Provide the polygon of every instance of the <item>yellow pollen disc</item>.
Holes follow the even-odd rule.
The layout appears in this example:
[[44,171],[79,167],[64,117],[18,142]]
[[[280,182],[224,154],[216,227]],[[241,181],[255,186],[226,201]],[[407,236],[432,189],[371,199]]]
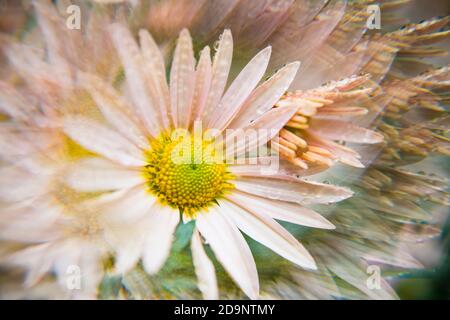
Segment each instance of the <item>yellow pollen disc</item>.
[[233,179],[232,174],[227,171],[227,166],[219,157],[212,143],[204,141],[200,137],[184,136],[176,138],[164,134],[151,141],[151,150],[147,152],[147,164],[144,172],[150,192],[158,197],[161,202],[178,209],[183,213],[193,218],[198,210],[206,208],[228,191],[234,187],[229,181]]

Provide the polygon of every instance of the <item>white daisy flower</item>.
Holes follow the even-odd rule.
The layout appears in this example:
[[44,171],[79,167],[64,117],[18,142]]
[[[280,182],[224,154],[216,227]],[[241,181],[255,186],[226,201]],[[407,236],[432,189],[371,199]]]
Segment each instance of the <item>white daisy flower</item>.
[[[256,164],[229,164],[216,154],[217,146],[229,142],[231,138],[237,139],[233,150],[225,149],[225,156],[242,156],[272,139],[297,111],[297,106],[279,107],[260,114],[258,110],[269,110],[283,94],[294,77],[300,63],[296,62],[287,65],[258,87],[270,59],[271,47],[265,48],[251,60],[225,90],[232,58],[233,46],[231,33],[227,29],[221,36],[212,63],[209,48],[204,47],[197,64],[194,55],[191,38],[187,30],[182,31],[176,45],[168,85],[162,55],[149,33],[144,30],[139,31],[140,45],[136,43],[128,29],[120,24],[112,24],[111,35],[124,67],[130,102],[95,76],[80,72],[79,80],[91,94],[104,116],[105,123],[77,115],[64,117],[64,131],[74,140],[100,157],[82,159],[68,174],[67,181],[72,188],[86,192],[113,191],[94,201],[107,220],[124,223],[108,241],[117,252],[115,268],[118,273],[128,272],[142,257],[144,269],[152,275],[161,268],[169,254],[174,231],[180,221],[180,214],[185,221],[195,219],[196,225],[191,246],[201,290],[206,298],[218,298],[218,293],[213,268],[203,248],[202,238],[206,241],[226,270],[248,297],[255,299],[260,292],[255,262],[241,231],[303,268],[315,269],[316,265],[313,258],[298,240],[287,232],[275,219],[318,228],[332,229],[333,225],[317,213],[302,206],[304,204],[337,202],[350,196],[351,192],[345,188],[305,181],[286,172],[293,169],[288,166],[281,171],[267,175],[262,174],[261,161]],[[230,135],[223,141],[216,135],[214,140],[195,142],[194,121],[201,122],[204,129],[215,129],[220,133],[228,128],[265,130],[271,133],[263,139],[252,136],[246,145],[247,136]],[[195,151],[179,163],[173,156],[178,148]],[[186,129],[191,138],[178,139],[174,135],[180,129]]]

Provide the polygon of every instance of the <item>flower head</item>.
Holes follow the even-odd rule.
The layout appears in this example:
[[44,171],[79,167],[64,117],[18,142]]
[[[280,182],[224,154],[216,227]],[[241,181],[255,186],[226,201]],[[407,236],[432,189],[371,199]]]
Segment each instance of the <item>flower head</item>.
[[[307,268],[315,268],[314,260],[302,245],[276,222],[274,218],[321,228],[334,228],[325,219],[310,210],[310,220],[295,216],[302,203],[325,203],[339,201],[352,195],[348,189],[308,182],[288,175],[264,177],[259,171],[262,159],[254,158],[254,165],[230,163],[269,141],[289,120],[297,110],[297,106],[282,106],[258,115],[241,112],[242,108],[255,109],[268,102],[258,99],[262,88],[276,95],[270,98],[275,101],[284,93],[295,73],[290,64],[275,77],[255,88],[265,72],[270,56],[270,48],[264,49],[249,62],[225,91],[225,85],[232,55],[232,35],[228,30],[221,36],[213,62],[209,59],[209,49],[204,49],[196,68],[189,34],[186,29],[181,32],[174,55],[169,85],[161,73],[145,73],[146,67],[152,64],[158,70],[164,70],[160,56],[149,33],[140,31],[140,47],[125,27],[116,24],[111,26],[112,36],[124,66],[131,102],[124,101],[119,94],[98,79],[88,74],[80,74],[80,80],[90,92],[109,124],[105,124],[80,116],[67,116],[64,120],[64,130],[73,140],[102,157],[84,159],[72,169],[68,182],[70,186],[82,191],[115,191],[97,200],[106,219],[119,219],[126,223],[140,224],[132,237],[112,242],[118,253],[116,267],[119,272],[126,272],[142,257],[146,271],[153,274],[160,269],[169,253],[173,235],[181,214],[185,221],[196,219],[196,229],[207,241],[227,271],[248,296],[256,298],[258,294],[258,283],[255,262],[239,229],[294,263]],[[192,247],[197,265],[208,263],[196,236]],[[86,173],[110,171],[110,178],[107,184]],[[239,135],[245,132],[238,124],[245,129],[268,130],[268,135],[256,136]],[[196,135],[195,125],[203,121],[210,134]],[[270,206],[285,206],[284,217],[271,211]],[[154,93],[165,92],[170,95],[170,101]],[[131,202],[134,209],[122,213]],[[227,134],[224,139],[218,139],[225,130]],[[254,171],[250,176],[244,171]],[[232,134],[226,128],[234,128]]]

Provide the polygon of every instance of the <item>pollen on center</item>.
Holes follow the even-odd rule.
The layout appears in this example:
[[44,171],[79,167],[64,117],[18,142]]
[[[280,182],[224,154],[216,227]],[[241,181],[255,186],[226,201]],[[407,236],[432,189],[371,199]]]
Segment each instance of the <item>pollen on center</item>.
[[228,191],[235,188],[231,182],[233,176],[228,170],[227,166],[218,154],[212,142],[206,141],[200,137],[187,134],[178,136],[172,132],[171,134],[162,134],[151,141],[151,148],[146,153],[147,164],[144,170],[149,192],[157,197],[161,203],[177,208],[184,214],[193,218],[199,210],[204,209],[211,205]]

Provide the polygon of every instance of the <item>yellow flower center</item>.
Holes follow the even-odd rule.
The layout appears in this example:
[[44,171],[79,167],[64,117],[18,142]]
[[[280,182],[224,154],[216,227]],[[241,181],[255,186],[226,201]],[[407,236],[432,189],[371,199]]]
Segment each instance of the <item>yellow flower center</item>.
[[199,137],[187,135],[176,137],[172,132],[172,135],[163,134],[157,138],[151,141],[151,150],[147,152],[147,164],[144,171],[150,192],[158,197],[161,202],[178,209],[189,216],[194,217],[198,210],[206,208],[234,187],[229,181],[233,179],[232,174],[227,171],[227,166],[222,160],[215,148],[213,143],[205,141]]

